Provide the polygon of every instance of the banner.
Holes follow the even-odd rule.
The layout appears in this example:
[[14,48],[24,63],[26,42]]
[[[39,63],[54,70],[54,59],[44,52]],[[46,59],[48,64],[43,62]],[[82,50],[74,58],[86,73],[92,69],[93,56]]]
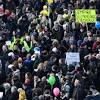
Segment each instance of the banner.
[[76,22],[81,23],[95,23],[96,21],[96,10],[92,9],[76,9],[75,12]]
[[80,57],[79,53],[73,53],[70,52],[66,53],[66,58],[65,63],[66,61],[67,65],[75,63],[79,63],[80,61]]

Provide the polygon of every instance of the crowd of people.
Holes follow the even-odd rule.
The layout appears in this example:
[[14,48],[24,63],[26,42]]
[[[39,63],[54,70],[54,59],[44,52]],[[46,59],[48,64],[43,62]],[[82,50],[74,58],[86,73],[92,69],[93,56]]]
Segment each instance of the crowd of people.
[[[100,88],[100,29],[95,28],[95,23],[77,23],[75,19],[75,9],[96,9],[97,19],[99,22],[100,20],[99,16],[100,12],[100,0],[0,0],[0,100],[100,100],[100,92],[99,94]],[[68,65],[66,62],[66,53],[70,53],[68,52],[75,53],[80,53],[80,63],[73,63]]]

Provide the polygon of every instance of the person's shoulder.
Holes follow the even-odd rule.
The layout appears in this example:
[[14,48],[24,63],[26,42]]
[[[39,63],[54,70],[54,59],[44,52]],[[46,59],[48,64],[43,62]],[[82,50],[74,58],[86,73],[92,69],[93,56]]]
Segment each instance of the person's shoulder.
[[83,100],[94,100],[93,97],[94,96],[88,96]]

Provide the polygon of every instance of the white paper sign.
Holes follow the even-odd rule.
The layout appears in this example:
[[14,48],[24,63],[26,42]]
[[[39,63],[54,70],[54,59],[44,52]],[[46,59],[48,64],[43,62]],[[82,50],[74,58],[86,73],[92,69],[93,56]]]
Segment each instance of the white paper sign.
[[80,57],[79,53],[75,53],[70,52],[66,53],[66,58],[65,63],[66,61],[67,65],[74,63],[79,63],[80,61]]
[[1,100],[3,96],[3,92],[0,92],[0,98]]

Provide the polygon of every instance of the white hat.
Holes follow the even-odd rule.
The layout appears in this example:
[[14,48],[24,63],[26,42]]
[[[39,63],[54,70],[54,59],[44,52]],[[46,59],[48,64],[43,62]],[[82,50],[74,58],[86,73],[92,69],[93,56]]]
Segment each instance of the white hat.
[[9,46],[11,43],[11,41],[6,41],[6,45]]
[[68,25],[68,23],[67,23],[63,25],[63,29],[66,30],[66,28]]
[[8,56],[14,56],[14,54],[15,53],[12,52],[8,53]]
[[17,91],[17,87],[16,86],[12,86],[11,89],[11,93],[13,93]]
[[4,82],[3,87],[8,90],[9,88],[10,90],[11,85],[9,83],[5,83]]
[[36,54],[40,54],[40,48],[39,47],[35,47],[34,50],[35,55]]
[[51,50],[55,53],[58,51],[56,47],[55,47]]
[[91,0],[88,2],[94,2],[96,0]]
[[11,64],[7,66],[9,67],[7,68],[12,69],[13,66],[15,66]]
[[26,41],[27,40],[30,40],[30,36],[25,36]]

